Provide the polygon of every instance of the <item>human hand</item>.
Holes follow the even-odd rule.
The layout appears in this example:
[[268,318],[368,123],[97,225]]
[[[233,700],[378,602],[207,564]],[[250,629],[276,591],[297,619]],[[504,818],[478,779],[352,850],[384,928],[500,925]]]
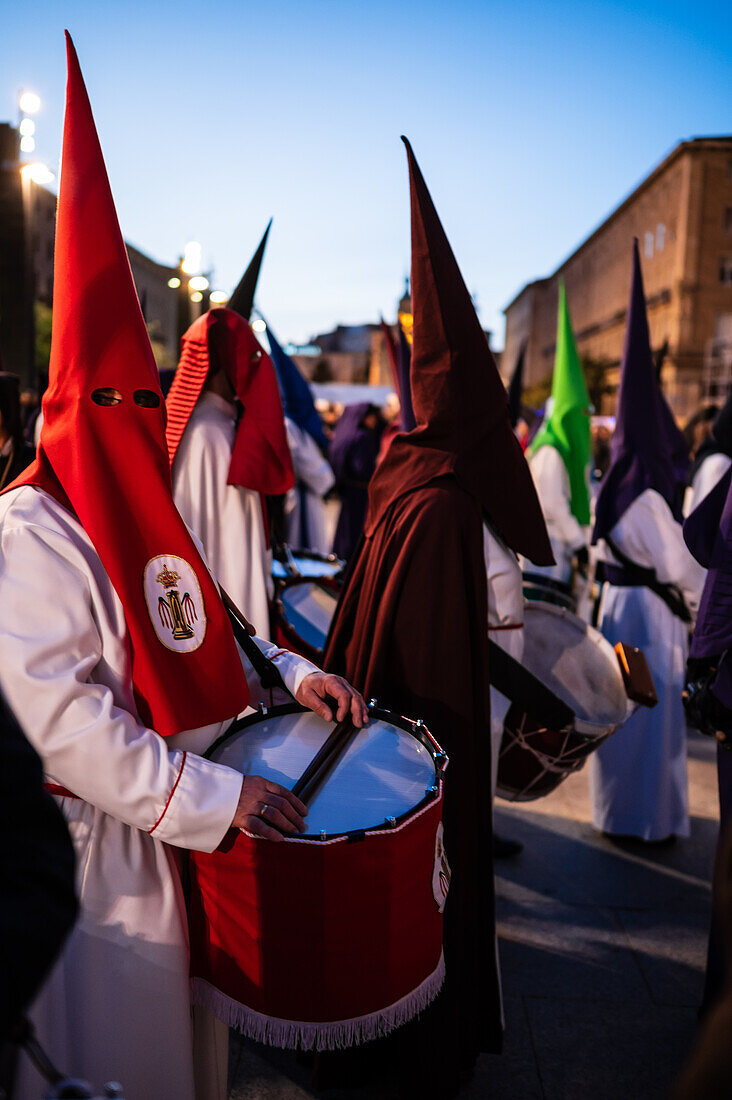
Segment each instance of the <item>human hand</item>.
[[[361,695],[341,677],[320,672],[310,674],[303,679],[296,694],[296,700],[327,721],[343,721],[350,714],[354,726],[360,728],[369,722],[368,709]],[[327,700],[327,696],[337,703],[337,708],[335,717]]]
[[303,818],[308,812],[307,807],[290,791],[276,783],[255,775],[244,777],[238,804],[232,823],[234,827],[274,841],[284,840],[284,834],[295,834],[305,832],[306,828]]

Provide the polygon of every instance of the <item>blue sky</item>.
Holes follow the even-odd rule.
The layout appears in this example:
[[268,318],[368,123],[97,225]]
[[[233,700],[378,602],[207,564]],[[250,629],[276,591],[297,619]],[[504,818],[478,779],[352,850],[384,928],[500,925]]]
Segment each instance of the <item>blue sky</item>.
[[275,3],[169,0],[85,2],[38,0],[4,9],[0,42],[0,119],[15,119],[18,88],[34,89],[45,102],[37,121],[38,157],[58,169],[65,75],[64,26],[72,32],[91,98],[124,237],[158,259],[173,263],[189,239],[201,240],[216,288],[231,291],[272,214],[274,220],[258,300],[281,339],[300,341],[335,324],[392,318],[409,264],[408,182],[400,132],[409,136],[484,325],[495,330],[494,346],[503,346],[502,308],[526,281],[550,272],[681,138],[732,131],[732,23],[726,3],[525,2],[284,0]]

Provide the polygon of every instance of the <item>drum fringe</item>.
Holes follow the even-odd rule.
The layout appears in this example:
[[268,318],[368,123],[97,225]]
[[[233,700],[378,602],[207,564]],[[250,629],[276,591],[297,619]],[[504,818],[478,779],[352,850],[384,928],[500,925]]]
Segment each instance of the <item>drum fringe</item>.
[[193,1003],[205,1008],[227,1024],[255,1041],[281,1048],[311,1050],[338,1050],[382,1037],[413,1018],[426,1007],[438,994],[444,981],[445,971],[444,956],[441,956],[437,969],[416,989],[385,1009],[363,1016],[341,1021],[317,1023],[284,1020],[262,1014],[250,1009],[217,990],[204,979],[196,977],[192,978],[192,995]]

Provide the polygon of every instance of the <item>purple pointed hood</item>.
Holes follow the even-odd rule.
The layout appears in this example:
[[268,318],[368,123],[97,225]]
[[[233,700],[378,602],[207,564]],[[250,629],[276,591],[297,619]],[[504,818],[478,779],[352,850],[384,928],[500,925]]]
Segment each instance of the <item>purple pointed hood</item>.
[[611,444],[611,465],[603,480],[597,502],[593,542],[607,536],[630,505],[647,489],[656,490],[667,502],[680,522],[678,478],[675,466],[677,439],[672,429],[672,417],[657,383],[651,350],[644,292],[637,240],[633,244],[632,280],[617,407],[616,427]]

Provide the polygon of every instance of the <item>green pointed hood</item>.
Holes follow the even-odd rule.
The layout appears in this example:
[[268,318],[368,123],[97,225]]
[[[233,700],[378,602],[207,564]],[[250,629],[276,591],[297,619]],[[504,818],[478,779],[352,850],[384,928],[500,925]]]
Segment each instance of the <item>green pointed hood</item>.
[[557,338],[551,397],[551,411],[532,444],[530,451],[532,455],[545,445],[554,446],[561,456],[570,477],[570,509],[579,523],[586,526],[590,521],[590,504],[587,474],[591,453],[590,400],[577,350],[568,310],[564,283],[560,280]]

